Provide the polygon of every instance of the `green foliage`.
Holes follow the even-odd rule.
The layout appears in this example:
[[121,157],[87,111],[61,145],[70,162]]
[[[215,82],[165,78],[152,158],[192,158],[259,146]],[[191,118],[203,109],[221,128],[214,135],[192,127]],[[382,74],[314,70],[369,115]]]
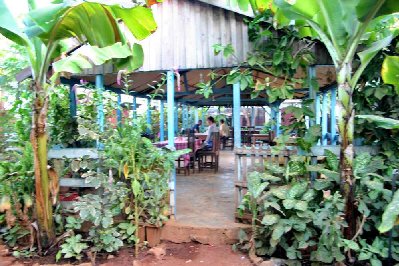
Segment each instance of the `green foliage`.
[[56,258],[57,262],[61,257],[64,253],[63,257],[68,259],[69,258],[74,258],[78,260],[81,260],[82,256],[82,251],[88,248],[87,244],[82,242],[82,236],[79,234],[75,235],[73,235],[67,238],[63,244],[59,247],[61,248],[58,252],[56,256]]
[[388,231],[392,229],[398,222],[399,210],[399,191],[396,191],[391,202],[387,205],[384,211],[381,224],[378,229],[379,229],[379,231],[383,233]]

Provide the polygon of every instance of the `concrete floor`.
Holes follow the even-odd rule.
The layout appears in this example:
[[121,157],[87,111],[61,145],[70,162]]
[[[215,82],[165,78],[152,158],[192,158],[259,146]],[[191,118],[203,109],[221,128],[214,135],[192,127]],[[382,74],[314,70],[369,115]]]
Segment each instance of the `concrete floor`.
[[206,170],[198,174],[197,168],[195,173],[190,173],[191,176],[177,175],[176,194],[176,202],[177,212],[176,221],[181,224],[187,224],[192,226],[196,226],[212,228],[220,228],[233,227],[237,226],[234,221],[235,204],[234,203],[234,182],[235,176],[234,155],[233,151],[221,151],[219,168],[219,172],[215,174],[212,170]]

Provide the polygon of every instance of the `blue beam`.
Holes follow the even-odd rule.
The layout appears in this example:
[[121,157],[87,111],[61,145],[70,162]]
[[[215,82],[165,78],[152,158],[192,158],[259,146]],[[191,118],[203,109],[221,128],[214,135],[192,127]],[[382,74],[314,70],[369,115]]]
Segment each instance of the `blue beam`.
[[234,146],[238,148],[241,147],[241,126],[240,111],[241,107],[240,98],[240,83],[238,82],[233,85],[233,116],[234,122],[233,120],[234,132]]
[[160,141],[164,141],[165,137],[164,135],[165,131],[164,129],[165,125],[164,108],[164,102],[162,99],[160,102],[160,126],[159,124],[160,130]]
[[327,108],[328,110],[327,101],[327,96],[328,98],[327,92],[323,92],[322,97],[323,95],[322,102],[322,132],[321,141],[322,145],[327,145],[327,135],[328,123]]
[[76,92],[75,85],[69,85],[70,89],[69,99],[70,107],[70,114],[73,118],[77,116],[77,109],[76,96]]
[[[168,123],[168,147],[174,147],[175,127],[175,122],[174,111],[175,113],[174,98],[175,89],[174,82],[174,75],[173,71],[167,71],[167,105],[168,117],[167,115]],[[171,175],[169,187],[170,189],[170,203],[171,207],[172,217],[176,215],[176,196],[175,192],[176,186],[176,174],[175,169],[173,169]]]
[[337,143],[336,124],[336,117],[335,113],[336,101],[336,91],[337,93],[336,87],[331,90],[331,102],[330,119],[330,123],[331,141],[331,145],[336,145]]
[[[97,111],[97,123],[99,127],[99,131],[102,132],[104,131],[104,108],[103,101],[104,81],[104,76],[101,74],[97,74],[96,77],[96,88],[98,95]],[[98,139],[97,142],[97,148],[101,150],[102,146],[99,141]]]
[[121,99],[121,94],[118,94],[117,99],[117,111],[116,109],[117,115],[117,122],[118,126],[120,126],[122,121],[122,114]]
[[136,96],[133,96],[133,100],[132,109],[133,113],[132,118],[135,119],[137,118],[137,100]]
[[275,133],[277,138],[281,133],[281,112],[279,107],[280,107],[281,102],[277,101],[271,105],[271,118],[273,122],[272,125],[272,129]]

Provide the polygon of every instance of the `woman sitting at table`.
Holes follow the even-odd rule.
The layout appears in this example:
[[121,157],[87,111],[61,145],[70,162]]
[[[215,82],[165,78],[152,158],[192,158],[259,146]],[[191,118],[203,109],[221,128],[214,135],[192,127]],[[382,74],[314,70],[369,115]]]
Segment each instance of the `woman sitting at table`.
[[198,150],[211,150],[212,148],[212,133],[217,132],[219,132],[218,128],[216,127],[215,120],[212,116],[209,116],[207,119],[208,128],[206,133],[207,135],[206,139],[203,144]]
[[230,129],[228,125],[226,124],[225,123],[224,119],[221,119],[220,121],[220,125],[219,129],[220,133],[220,137],[222,141],[223,145],[223,149],[226,145],[226,143],[229,137],[230,131]]

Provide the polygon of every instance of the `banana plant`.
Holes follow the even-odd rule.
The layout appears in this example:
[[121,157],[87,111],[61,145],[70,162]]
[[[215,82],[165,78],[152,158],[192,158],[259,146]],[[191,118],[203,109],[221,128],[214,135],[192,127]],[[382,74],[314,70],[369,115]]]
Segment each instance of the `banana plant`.
[[[143,61],[143,50],[139,44],[129,44],[126,34],[130,33],[138,40],[142,40],[156,30],[157,26],[154,20],[151,9],[144,6],[121,7],[120,5],[111,5],[95,2],[56,0],[44,7],[38,8],[34,0],[28,0],[29,11],[24,18],[24,28],[20,27],[19,21],[11,14],[4,0],[0,0],[0,32],[3,36],[25,48],[28,54],[32,76],[30,87],[35,96],[32,115],[33,119],[30,139],[33,147],[36,204],[35,208],[41,247],[48,247],[55,238],[51,201],[49,197],[49,177],[48,170],[46,120],[49,101],[48,95],[62,73],[78,73],[85,69],[111,61],[116,67],[131,71],[141,66]],[[123,31],[121,27],[122,22],[127,30]],[[52,77],[48,76],[52,71]]]
[[373,58],[380,50],[389,45],[392,40],[398,33],[398,14],[394,14],[399,11],[399,0],[354,0],[350,1],[342,0],[248,0],[247,4],[261,12],[265,9],[271,9],[274,13],[274,20],[280,27],[288,26],[294,23],[303,37],[308,37],[320,40],[326,47],[336,69],[338,90],[338,106],[340,110],[338,120],[339,131],[342,139],[340,151],[340,164],[341,190],[346,202],[345,216],[349,225],[346,231],[346,237],[350,238],[355,234],[356,226],[354,198],[354,183],[353,168],[354,148],[353,144],[355,111],[352,99],[352,94],[358,85],[358,81],[364,70]]

